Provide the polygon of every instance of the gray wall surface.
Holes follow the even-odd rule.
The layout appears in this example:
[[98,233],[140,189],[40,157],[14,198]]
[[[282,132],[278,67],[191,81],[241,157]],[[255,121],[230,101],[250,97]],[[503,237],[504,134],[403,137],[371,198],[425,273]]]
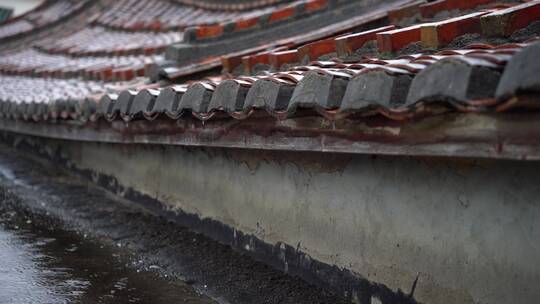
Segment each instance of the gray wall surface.
[[536,303],[540,296],[540,162],[530,162],[437,158],[384,157],[311,153],[273,152],[132,145],[120,145],[65,142],[62,150],[77,168],[93,170],[116,177],[121,186],[132,188],[158,199],[171,208],[217,220],[246,233],[252,234],[268,243],[283,242],[299,248],[317,260],[349,269],[374,282],[381,283],[394,290],[410,291],[414,281],[419,277],[414,297],[422,303],[445,304],[489,303]]

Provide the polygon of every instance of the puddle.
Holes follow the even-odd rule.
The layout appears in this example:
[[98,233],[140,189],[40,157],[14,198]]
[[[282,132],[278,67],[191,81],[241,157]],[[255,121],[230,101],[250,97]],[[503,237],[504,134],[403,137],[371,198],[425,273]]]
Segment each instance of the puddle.
[[113,248],[101,245],[95,241],[87,239],[72,232],[33,225],[31,220],[21,218],[14,212],[6,212],[0,215],[0,302],[21,304],[78,303],[184,303],[214,303],[207,298],[198,294],[196,290],[181,281],[165,277],[153,271],[142,270],[136,266],[140,262]]

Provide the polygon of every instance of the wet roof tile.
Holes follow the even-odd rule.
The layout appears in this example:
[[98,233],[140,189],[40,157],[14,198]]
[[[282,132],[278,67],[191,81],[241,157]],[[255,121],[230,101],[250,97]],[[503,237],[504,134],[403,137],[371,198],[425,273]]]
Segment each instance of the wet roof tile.
[[[536,39],[517,43],[493,43],[492,35],[505,42],[517,41],[507,38],[540,20],[539,1],[506,4],[500,8],[487,0],[470,1],[442,0],[427,3],[423,1],[390,1],[383,13],[341,28],[333,25],[362,16],[319,25],[316,20],[348,9],[346,1],[329,0],[236,2],[232,3],[184,1],[180,4],[159,0],[145,2],[124,0],[103,11],[84,29],[66,33],[60,38],[38,39],[34,48],[21,48],[8,51],[0,60],[0,74],[4,85],[0,86],[0,116],[34,121],[78,119],[83,121],[155,119],[159,116],[177,120],[186,114],[204,121],[223,115],[232,119],[246,119],[259,109],[279,119],[312,113],[334,120],[351,115],[383,115],[391,119],[402,119],[421,115],[434,105],[456,111],[499,111],[517,106],[513,98],[522,93],[538,93],[536,57],[540,56]],[[185,75],[184,69],[190,65],[162,54],[165,48],[189,57],[194,48],[205,45],[197,50],[209,56],[203,62],[214,62],[221,54],[213,48],[237,41],[239,51],[228,49],[221,61],[225,72],[222,76],[200,80],[194,76],[182,84],[167,82],[152,84],[142,82],[154,63],[162,64],[157,72],[173,77]],[[275,40],[273,29],[290,23],[293,27],[304,23],[310,26],[300,42]],[[243,37],[256,37],[267,44],[247,44]],[[481,43],[455,43],[472,35]],[[408,19],[423,19],[415,24],[402,25],[401,20]],[[170,45],[183,41],[188,49]],[[533,28],[529,38],[536,36]],[[441,17],[447,11],[448,17]]]
[[501,10],[495,11],[482,17],[481,19],[482,25],[482,31],[485,36],[508,36],[517,30],[523,28],[540,19],[540,1],[531,1],[526,3],[525,3]]

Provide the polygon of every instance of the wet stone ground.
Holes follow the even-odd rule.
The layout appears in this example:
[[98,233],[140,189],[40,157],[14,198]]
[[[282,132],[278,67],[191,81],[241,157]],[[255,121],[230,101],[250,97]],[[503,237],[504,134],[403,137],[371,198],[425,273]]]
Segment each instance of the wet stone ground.
[[214,302],[200,294],[193,288],[180,281],[154,271],[159,266],[141,267],[142,262],[125,250],[101,243],[84,235],[62,229],[54,222],[36,218],[3,204],[0,217],[0,303],[34,304],[45,303],[189,303],[197,304]]
[[135,204],[119,198],[48,163],[26,158],[20,153],[0,145],[0,303],[177,303],[280,303],[309,304],[324,303],[341,304],[349,301],[307,283],[299,278],[290,276],[190,230],[178,223],[167,220]]

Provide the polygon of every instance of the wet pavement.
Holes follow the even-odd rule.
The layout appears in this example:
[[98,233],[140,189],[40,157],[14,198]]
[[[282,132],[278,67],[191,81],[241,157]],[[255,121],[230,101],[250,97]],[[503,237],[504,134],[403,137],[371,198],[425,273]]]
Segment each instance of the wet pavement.
[[75,303],[213,303],[209,299],[197,293],[195,289],[179,280],[160,274],[151,268],[158,270],[158,266],[140,267],[138,260],[120,247],[107,246],[77,233],[52,226],[35,225],[29,216],[13,211],[4,210],[0,216],[0,303],[32,304]]

